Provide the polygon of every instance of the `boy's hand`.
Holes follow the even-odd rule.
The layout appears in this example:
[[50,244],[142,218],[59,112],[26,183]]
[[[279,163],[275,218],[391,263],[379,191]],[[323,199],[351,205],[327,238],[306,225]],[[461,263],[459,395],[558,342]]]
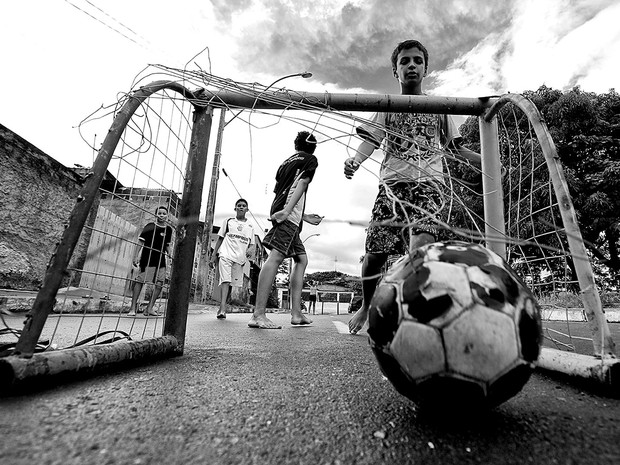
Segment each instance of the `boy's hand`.
[[324,217],[316,214],[304,214],[303,220],[313,225],[317,225],[321,222]]
[[354,157],[349,157],[351,158],[346,159],[344,163],[344,172],[345,176],[347,179],[351,179],[356,171],[359,169],[360,163],[356,161]]
[[277,223],[281,223],[287,219],[290,213],[285,211],[286,210],[281,210],[277,212],[276,212],[272,215],[271,216],[271,220],[276,222]]

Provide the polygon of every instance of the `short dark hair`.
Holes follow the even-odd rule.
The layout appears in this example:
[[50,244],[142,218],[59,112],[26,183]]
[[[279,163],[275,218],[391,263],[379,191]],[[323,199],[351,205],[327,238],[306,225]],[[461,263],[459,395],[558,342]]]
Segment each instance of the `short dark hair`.
[[239,202],[244,202],[246,205],[247,206],[249,205],[246,199],[242,198],[239,198],[235,203],[235,207],[237,206]]
[[164,209],[166,212],[167,214],[168,212],[168,208],[165,206],[161,205],[157,207],[155,211],[155,214],[157,214],[160,209]]
[[307,152],[305,153],[313,154],[315,150],[317,145],[317,141],[314,135],[307,131],[300,131],[297,135],[295,139],[294,144],[295,150],[300,151]]
[[403,50],[414,48],[418,48],[423,54],[425,62],[425,73],[428,68],[428,52],[426,48],[419,41],[415,40],[406,40],[399,43],[396,47],[392,53],[391,60],[393,72],[397,70],[397,64],[398,54]]

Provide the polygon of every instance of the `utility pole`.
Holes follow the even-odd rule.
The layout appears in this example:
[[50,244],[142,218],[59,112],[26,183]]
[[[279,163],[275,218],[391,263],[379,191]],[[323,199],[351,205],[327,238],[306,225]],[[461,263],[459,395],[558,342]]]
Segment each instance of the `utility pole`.
[[202,238],[201,256],[199,266],[203,268],[204,279],[202,285],[201,301],[203,304],[206,300],[206,286],[210,272],[209,263],[211,250],[210,243],[211,234],[213,227],[214,211],[219,177],[223,132],[225,125],[225,107],[220,110],[220,117],[216,142],[210,187],[207,202],[205,220]]

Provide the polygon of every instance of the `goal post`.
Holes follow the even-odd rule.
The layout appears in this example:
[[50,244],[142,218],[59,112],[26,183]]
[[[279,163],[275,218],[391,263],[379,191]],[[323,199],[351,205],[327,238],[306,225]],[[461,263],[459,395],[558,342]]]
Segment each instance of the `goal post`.
[[[196,244],[199,228],[199,217],[213,111],[213,107],[195,98],[194,94],[181,84],[171,81],[156,81],[128,94],[127,100],[115,117],[91,170],[87,177],[79,194],[62,237],[51,258],[40,290],[26,319],[18,341],[12,354],[0,359],[0,390],[9,389],[13,386],[59,375],[63,376],[104,369],[111,366],[183,354],[190,288]],[[170,286],[175,292],[170,292],[162,335],[148,339],[101,345],[92,345],[58,351],[34,353],[44,325],[54,306],[58,292],[91,209],[95,208],[100,188],[118,144],[132,117],[150,96],[166,90],[176,92],[193,104],[194,114],[183,194],[180,209]]]
[[[205,78],[183,74],[183,79],[155,81],[129,93],[121,109],[116,115],[91,171],[79,195],[59,244],[51,259],[43,282],[13,354],[0,358],[0,387],[18,383],[30,377],[49,376],[69,371],[91,370],[116,364],[183,354],[191,287],[196,269],[195,258],[199,236],[199,219],[209,143],[214,109],[237,109],[254,111],[289,110],[337,113],[356,123],[361,119],[344,112],[407,112],[478,116],[482,158],[482,194],[484,215],[478,227],[488,247],[505,258],[515,245],[534,244],[542,248],[554,246],[555,242],[540,245],[538,236],[520,236],[522,225],[534,217],[513,213],[513,191],[503,192],[503,168],[500,157],[506,149],[506,136],[499,133],[506,124],[498,120],[503,108],[510,104],[519,108],[535,134],[537,148],[531,150],[531,156],[541,149],[547,164],[547,174],[561,213],[563,237],[557,243],[567,240],[569,252],[559,258],[574,262],[596,355],[600,358],[594,370],[597,378],[607,383],[618,364],[610,360],[614,355],[614,342],[611,337],[594,280],[594,276],[580,232],[560,162],[548,131],[535,106],[521,95],[511,94],[499,97],[469,98],[375,94],[314,93],[244,88],[228,84],[213,88]],[[141,340],[49,352],[34,352],[44,326],[54,306],[54,302],[89,214],[96,207],[96,199],[118,145],[126,131],[142,132],[155,131],[154,125],[143,123],[142,127],[132,119],[151,97],[169,91],[177,94],[191,107],[192,115],[173,127],[178,118],[161,114],[162,126],[171,133],[185,155],[183,183],[164,323],[154,334]],[[529,264],[527,252],[519,252],[518,261],[529,272],[532,286],[537,285],[541,274],[548,271],[544,266]],[[168,159],[169,144],[155,147],[155,153]],[[181,135],[189,126],[191,134],[190,144],[183,143]],[[546,185],[532,185],[529,195],[533,196],[535,189],[547,189]],[[132,202],[131,195],[118,195],[125,202]],[[128,154],[120,154],[117,159],[127,163]],[[135,161],[134,167],[138,175],[145,174]],[[521,143],[533,145],[533,136]],[[210,230],[201,235],[209,241]],[[188,84],[194,85],[198,90],[189,91]],[[210,210],[214,209],[214,202],[208,202]],[[161,100],[173,100],[165,94]],[[207,217],[212,218],[213,211],[207,211]],[[550,212],[545,218],[556,219]],[[151,105],[149,111],[160,112]],[[119,236],[114,240],[128,240]],[[518,186],[514,192],[521,194]],[[202,249],[209,246],[202,242]],[[541,366],[546,364],[543,356]]]
[[602,307],[600,296],[596,285],[592,268],[582,237],[564,173],[556,148],[548,129],[535,105],[529,100],[518,94],[506,94],[498,99],[483,117],[486,122],[493,121],[502,107],[509,103],[516,105],[525,113],[531,122],[544,156],[548,168],[565,231],[566,238],[572,255],[585,310],[591,330],[594,349],[594,354],[600,357],[615,355],[615,346]]

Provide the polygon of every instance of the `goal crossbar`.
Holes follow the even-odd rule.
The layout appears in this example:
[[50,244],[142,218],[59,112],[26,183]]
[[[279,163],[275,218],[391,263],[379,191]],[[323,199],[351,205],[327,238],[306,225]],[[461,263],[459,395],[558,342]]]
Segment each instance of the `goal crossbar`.
[[[127,100],[115,118],[93,166],[91,175],[86,181],[71,215],[68,226],[51,261],[42,286],[18,343],[16,355],[10,357],[32,358],[34,348],[60,285],[60,276],[65,272],[90,208],[123,131],[134,113],[150,95],[163,90],[174,90],[193,105],[195,111],[192,132],[192,141],[180,217],[184,220],[179,225],[177,233],[181,239],[177,242],[174,256],[182,266],[174,267],[170,281],[171,292],[163,330],[164,344],[154,344],[153,354],[183,354],[192,269],[197,233],[200,205],[212,119],[213,108],[233,108],[253,110],[304,110],[366,112],[414,112],[477,116],[479,120],[482,145],[483,173],[483,194],[485,202],[485,221],[488,247],[505,256],[506,240],[504,226],[499,143],[494,113],[507,101],[518,104],[534,125],[547,159],[555,163],[550,169],[557,197],[570,213],[572,205],[553,144],[536,108],[525,103],[526,99],[499,97],[466,98],[380,94],[313,93],[291,91],[271,91],[267,89],[250,93],[228,89],[214,92],[204,89],[191,90],[175,81],[155,81],[128,94]],[[575,222],[576,231],[571,230],[571,234],[581,245],[570,244],[573,255],[583,257],[587,265],[580,272],[585,278],[580,280],[588,317],[598,335],[594,336],[596,352],[602,356],[613,351],[613,345],[605,322],[590,266]],[[133,358],[142,346],[131,343],[118,349],[83,348],[79,353],[67,356],[80,366],[81,358],[90,359],[97,353],[101,363],[107,364],[110,358]],[[28,362],[11,359],[12,372],[42,374],[37,368],[41,362],[38,355]]]

